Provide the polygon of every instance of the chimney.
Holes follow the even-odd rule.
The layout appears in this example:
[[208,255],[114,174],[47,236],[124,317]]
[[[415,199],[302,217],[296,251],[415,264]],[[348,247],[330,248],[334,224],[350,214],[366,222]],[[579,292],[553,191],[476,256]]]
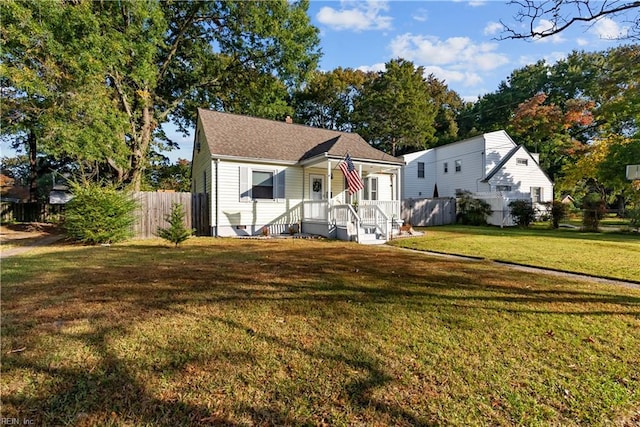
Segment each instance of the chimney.
[[291,124],[293,123],[293,121],[291,117],[290,116],[286,116],[285,121],[286,123]]

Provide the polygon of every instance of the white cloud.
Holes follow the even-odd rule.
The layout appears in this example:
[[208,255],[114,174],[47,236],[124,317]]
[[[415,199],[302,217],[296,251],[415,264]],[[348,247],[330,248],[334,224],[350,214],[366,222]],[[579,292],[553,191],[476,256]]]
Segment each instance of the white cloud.
[[386,67],[385,63],[377,63],[372,65],[368,66],[365,65],[357,67],[357,71],[358,70],[365,72],[376,72],[385,71]]
[[428,12],[425,8],[421,8],[417,10],[416,11],[412,16],[413,19],[420,22],[424,22],[427,21],[428,17]]
[[589,31],[597,36],[602,39],[612,40],[620,38],[627,33],[627,27],[620,27],[616,22],[609,18],[605,17],[595,22],[595,24],[591,27]]
[[482,83],[482,77],[477,73],[469,71],[462,71],[447,69],[437,66],[425,66],[425,77],[431,74],[435,75],[439,79],[444,80],[447,84],[454,83],[459,83],[467,87],[472,87]]
[[339,10],[326,6],[321,8],[317,14],[316,17],[319,22],[335,30],[351,30],[357,32],[367,30],[383,30],[390,29],[393,17],[381,14],[389,9],[388,4],[383,1],[368,1],[366,2],[342,2]]
[[396,37],[391,41],[390,48],[393,56],[410,60],[427,65],[474,65],[487,72],[509,62],[505,55],[495,52],[498,44],[490,43],[483,43],[477,44],[467,37],[452,37],[445,40],[441,40],[434,36],[424,36],[407,33]]
[[[541,19],[538,24],[538,25],[533,28],[533,31],[543,33],[550,31],[554,29],[554,24],[550,21],[545,19]],[[561,36],[560,33],[554,35],[545,37],[538,37],[533,40],[536,42],[543,43],[547,42],[556,43],[561,43],[567,40]]]
[[497,68],[509,63],[508,57],[497,51],[498,47],[497,43],[478,43],[467,37],[453,37],[442,40],[435,36],[417,35],[408,33],[394,37],[389,46],[392,57],[400,57],[413,62],[424,67],[427,74],[432,73],[437,77],[444,80],[448,83],[458,83],[468,87],[483,83],[483,75],[487,75]]
[[589,41],[583,38],[579,38],[575,40],[577,41],[575,42],[579,45],[577,46],[585,46],[589,44]]
[[488,2],[485,0],[453,0],[454,3],[461,3],[465,2],[469,4],[472,7],[477,7],[485,5]]
[[492,35],[496,34],[504,28],[503,25],[497,22],[488,22],[484,29],[484,34],[487,35]]

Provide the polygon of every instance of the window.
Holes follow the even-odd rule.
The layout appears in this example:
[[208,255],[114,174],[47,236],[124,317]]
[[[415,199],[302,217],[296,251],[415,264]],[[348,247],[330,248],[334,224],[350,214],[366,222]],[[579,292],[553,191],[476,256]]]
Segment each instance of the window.
[[364,179],[364,183],[363,200],[378,200],[378,177],[368,177]]
[[446,162],[444,162],[443,167],[444,165],[444,169],[443,169],[445,174],[448,173],[448,163]]
[[540,203],[544,200],[542,200],[543,196],[543,189],[540,187],[531,187],[531,198],[534,203]]
[[240,189],[240,201],[248,202],[254,200],[273,200],[284,199],[285,195],[285,170],[280,171],[258,168],[254,169],[249,167],[239,167]]
[[512,186],[508,185],[497,185],[496,187],[496,191],[512,191]]
[[274,199],[274,193],[273,189],[274,185],[273,172],[256,171],[252,171],[252,184],[251,193],[253,199]]
[[524,158],[516,158],[516,164],[519,165],[527,166],[528,164],[528,159]]
[[424,178],[425,176],[425,166],[424,162],[418,162],[417,165],[417,177],[420,178]]
[[455,160],[455,172],[461,172],[462,165],[462,161],[460,160]]

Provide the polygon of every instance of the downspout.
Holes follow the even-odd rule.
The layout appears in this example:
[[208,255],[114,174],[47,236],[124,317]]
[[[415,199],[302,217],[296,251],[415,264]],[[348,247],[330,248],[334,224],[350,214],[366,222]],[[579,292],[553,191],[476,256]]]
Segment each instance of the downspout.
[[215,159],[215,180],[216,184],[214,196],[215,202],[215,214],[214,212],[215,218],[214,222],[215,224],[215,237],[219,237],[219,186],[220,188],[219,181],[219,171],[220,159]]

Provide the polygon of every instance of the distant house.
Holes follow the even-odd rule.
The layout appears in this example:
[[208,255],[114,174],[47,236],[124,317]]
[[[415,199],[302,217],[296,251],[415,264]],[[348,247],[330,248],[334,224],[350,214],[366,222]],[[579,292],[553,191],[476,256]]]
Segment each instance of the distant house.
[[[401,177],[402,160],[373,148],[357,134],[334,131],[293,124],[290,119],[282,122],[199,109],[196,127],[192,166],[192,192],[209,194],[211,234],[215,236],[247,236],[265,234],[277,234],[300,231],[305,233],[358,241],[385,242],[400,215]],[[351,157],[355,170],[364,182],[364,188],[351,195],[347,189],[347,181],[339,166],[347,154]]]
[[541,204],[553,200],[553,183],[539,165],[539,158],[537,154],[531,153],[522,145],[517,145],[505,131],[500,130],[438,147],[404,155],[402,158],[406,163],[403,173],[403,198],[455,197],[457,192],[468,191],[480,197],[491,198],[498,196],[505,200],[514,199],[529,199],[541,208]]

